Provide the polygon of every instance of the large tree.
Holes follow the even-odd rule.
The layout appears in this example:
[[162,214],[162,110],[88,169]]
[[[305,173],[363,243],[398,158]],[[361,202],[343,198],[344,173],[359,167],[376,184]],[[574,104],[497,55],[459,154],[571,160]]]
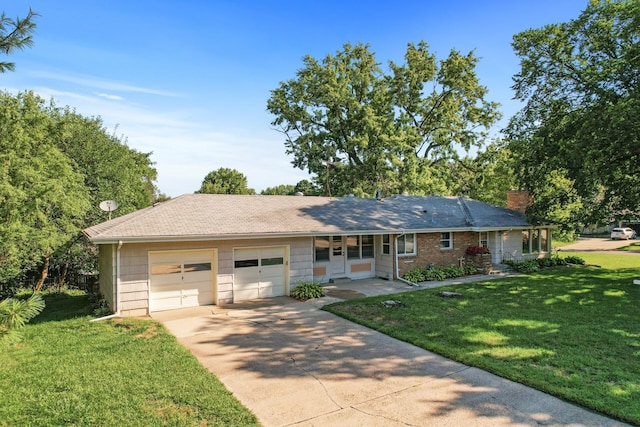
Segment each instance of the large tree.
[[303,59],[303,68],[297,71],[296,78],[281,83],[271,94],[266,108],[276,117],[271,124],[284,134],[287,153],[293,155],[293,165],[314,175],[314,181],[323,188],[325,195],[343,195],[349,193],[372,196],[378,188],[390,194],[406,191],[419,194],[435,192],[445,184],[437,169],[439,164],[458,159],[458,150],[482,145],[484,133],[498,118],[497,105],[485,100],[487,89],[480,85],[475,72],[476,59],[472,52],[464,56],[453,49],[445,60],[439,61],[429,51],[426,43],[408,44],[404,64],[389,63],[390,72],[385,74],[367,44],[345,44],[342,50],[321,60],[308,56]]
[[96,260],[94,246],[82,238],[81,229],[107,219],[106,214],[98,208],[99,201],[114,198],[121,206],[113,214],[117,216],[148,206],[154,202],[156,172],[150,159],[150,153],[141,153],[127,146],[123,140],[106,131],[99,118],[86,118],[67,108],[59,108],[30,92],[14,95],[3,93],[0,97],[0,286],[7,296],[16,287],[36,280],[36,287],[42,285],[50,271],[58,282],[77,277],[79,271],[93,271]]
[[196,193],[215,194],[255,194],[255,190],[247,187],[247,179],[245,175],[235,169],[225,168],[223,167],[208,173],[203,180],[200,190]]
[[[25,18],[20,18],[12,19],[6,16],[4,12],[0,15],[0,52],[5,55],[9,55],[18,50],[22,50],[33,45],[33,40],[32,36],[36,26],[35,21],[37,15],[34,11],[30,10]],[[0,61],[0,74],[9,71],[14,71],[16,63],[4,61]]]
[[51,136],[54,122],[46,110],[43,100],[29,92],[14,96],[7,93],[0,94],[0,284],[5,284],[0,291],[10,290],[16,283],[7,284],[22,273],[36,269],[41,272],[39,287],[46,276],[50,257],[57,249],[73,239],[84,225],[83,218],[89,207],[89,194],[83,183],[83,175],[74,169],[71,160],[60,151]]
[[[534,196],[548,190],[547,177],[553,173],[566,179],[565,200],[583,199],[582,217],[588,221],[610,220],[640,210],[640,71],[640,0],[592,0],[576,20],[525,31],[514,36],[513,47],[521,62],[521,70],[514,78],[515,98],[525,102],[524,108],[512,118],[507,130],[512,141],[510,147],[517,161],[519,180]],[[533,212],[540,216],[544,212]]]

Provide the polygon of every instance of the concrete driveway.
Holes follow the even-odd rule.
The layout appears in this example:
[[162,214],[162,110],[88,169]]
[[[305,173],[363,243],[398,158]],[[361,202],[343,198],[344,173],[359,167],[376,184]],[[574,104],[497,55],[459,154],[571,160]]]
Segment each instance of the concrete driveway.
[[[619,248],[630,245],[638,240],[611,240],[610,238],[596,237],[581,237],[578,241],[569,245],[561,247],[559,250],[564,251],[578,252],[583,251],[615,251]],[[631,252],[619,251],[617,252],[621,253],[633,255],[638,253]]]
[[[495,376],[479,369],[469,367],[355,324],[319,309],[317,304],[297,302],[287,296],[224,306],[210,306],[154,313],[153,318],[161,322],[247,407],[254,412],[264,426],[516,426],[537,425],[616,426],[622,424],[516,383]],[[395,286],[401,290],[409,290],[404,284],[381,282],[381,286]]]

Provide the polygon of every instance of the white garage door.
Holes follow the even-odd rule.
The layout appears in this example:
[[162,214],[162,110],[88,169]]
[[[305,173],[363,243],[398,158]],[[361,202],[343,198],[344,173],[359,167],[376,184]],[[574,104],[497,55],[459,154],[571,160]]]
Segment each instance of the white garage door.
[[214,259],[212,250],[203,250],[199,251],[189,251],[159,252],[150,254],[150,311],[156,311],[210,304],[214,304],[214,284],[213,279]]
[[234,301],[239,301],[253,299],[285,295],[286,274],[285,265],[285,247],[264,247],[266,248],[236,249],[234,253]]

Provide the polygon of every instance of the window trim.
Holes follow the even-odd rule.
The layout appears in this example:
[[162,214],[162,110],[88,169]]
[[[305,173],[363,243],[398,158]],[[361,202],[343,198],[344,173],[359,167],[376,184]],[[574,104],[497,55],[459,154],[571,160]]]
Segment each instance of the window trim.
[[[489,247],[489,232],[487,231],[485,232],[479,232],[479,239],[478,246],[481,247]],[[486,237],[486,239],[483,239],[483,235],[487,236]]]
[[[453,242],[454,244],[453,237],[453,233],[449,231],[450,232],[440,232],[440,250],[443,251],[453,250]],[[447,239],[443,239],[443,237],[444,233],[445,234],[449,235]],[[443,246],[443,242],[447,242],[449,246]]]
[[[381,245],[382,255],[391,255],[391,235],[389,234],[383,234],[382,237],[382,243]],[[385,243],[385,239],[386,237],[386,241]]]
[[[397,251],[397,255],[400,256],[415,256],[417,252],[416,251],[416,234],[414,233],[405,233],[407,234],[403,234],[396,236]],[[406,252],[406,246],[407,236],[412,236],[412,252]],[[405,242],[404,247],[404,251],[400,253],[400,247],[398,243],[398,242],[401,237]]]

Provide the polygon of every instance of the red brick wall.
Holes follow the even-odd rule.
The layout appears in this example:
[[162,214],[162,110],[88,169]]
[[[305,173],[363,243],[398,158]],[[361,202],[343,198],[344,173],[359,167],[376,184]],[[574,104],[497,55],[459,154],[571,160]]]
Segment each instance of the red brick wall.
[[507,208],[513,210],[518,211],[524,213],[528,207],[531,203],[531,198],[529,194],[526,190],[511,190],[507,192]]
[[467,247],[479,245],[479,234],[475,232],[461,232],[457,233],[452,233],[453,237],[453,249],[444,250],[440,248],[440,233],[417,234],[417,254],[414,256],[400,256],[398,260],[400,277],[408,271],[416,267],[424,268],[433,263],[434,267],[451,266],[460,266],[459,259],[464,258]]

